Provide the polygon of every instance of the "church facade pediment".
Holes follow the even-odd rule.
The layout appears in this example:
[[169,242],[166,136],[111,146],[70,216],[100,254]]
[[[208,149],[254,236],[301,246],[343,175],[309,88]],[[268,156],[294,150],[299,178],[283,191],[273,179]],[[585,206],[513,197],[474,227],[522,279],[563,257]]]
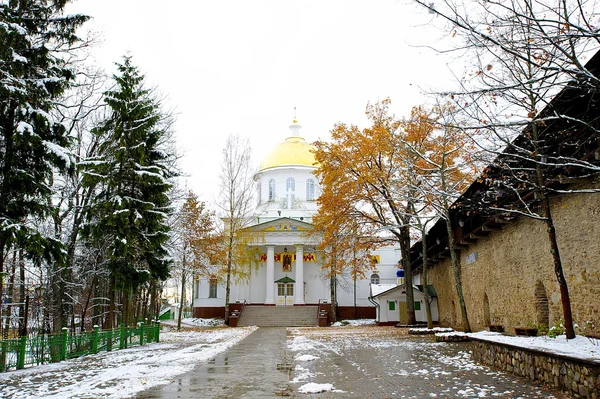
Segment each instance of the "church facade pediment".
[[312,224],[297,220],[285,217],[267,222],[255,225],[249,228],[250,230],[258,232],[269,233],[284,233],[288,232],[290,233],[307,232],[311,230]]

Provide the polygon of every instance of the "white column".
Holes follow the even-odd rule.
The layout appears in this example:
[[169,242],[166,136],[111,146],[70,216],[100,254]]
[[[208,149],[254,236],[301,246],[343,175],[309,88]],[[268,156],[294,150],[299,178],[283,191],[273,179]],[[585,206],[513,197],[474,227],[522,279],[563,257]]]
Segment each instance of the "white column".
[[296,277],[295,298],[294,305],[304,305],[304,279],[303,256],[303,245],[296,245]]
[[266,295],[265,304],[275,304],[274,297],[274,254],[275,246],[267,246],[267,254],[266,277]]

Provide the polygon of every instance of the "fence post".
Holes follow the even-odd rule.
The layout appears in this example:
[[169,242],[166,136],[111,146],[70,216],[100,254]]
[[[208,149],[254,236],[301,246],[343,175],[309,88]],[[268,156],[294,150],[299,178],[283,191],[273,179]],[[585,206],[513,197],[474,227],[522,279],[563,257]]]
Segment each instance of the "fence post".
[[120,349],[124,349],[127,347],[126,340],[125,331],[125,327],[124,323],[121,323],[120,330]]
[[68,332],[68,328],[63,326],[62,331],[63,335],[62,340],[61,351],[61,355],[60,360],[66,360],[67,354],[67,348]]
[[92,353],[95,354],[98,352],[99,329],[99,328],[98,324],[93,326],[92,341]]
[[113,330],[111,329],[107,331],[107,352],[110,352],[112,349],[112,336]]
[[155,339],[157,343],[159,342],[160,328],[160,320],[156,320],[155,333]]
[[139,328],[140,334],[140,346],[143,346],[144,344],[144,323],[142,322],[140,322],[140,330]]
[[25,358],[27,342],[27,335],[26,337],[25,335],[20,337],[20,341],[18,357],[17,362],[17,369],[23,369],[25,364]]

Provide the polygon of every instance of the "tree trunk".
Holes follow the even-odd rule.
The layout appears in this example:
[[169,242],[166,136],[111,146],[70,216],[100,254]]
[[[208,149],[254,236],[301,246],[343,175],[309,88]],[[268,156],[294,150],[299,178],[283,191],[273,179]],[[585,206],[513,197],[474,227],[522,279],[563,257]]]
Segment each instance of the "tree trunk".
[[159,319],[159,311],[156,310],[158,305],[157,296],[157,292],[156,281],[157,280],[153,279],[150,282],[150,302],[149,319],[154,319],[152,320],[158,321]]
[[9,272],[10,276],[7,289],[6,288],[7,296],[7,300],[8,306],[6,306],[6,313],[5,318],[3,335],[3,339],[9,339],[10,322],[12,314],[12,307],[14,296],[15,269],[16,267],[14,256],[12,264],[11,262],[12,270]]
[[[22,248],[19,252],[18,260],[19,266],[19,277],[20,282],[19,287],[19,317],[19,325],[20,331],[27,327],[22,325],[26,322],[24,315],[25,315],[25,300],[26,296],[25,277],[25,262],[23,256],[23,251]],[[17,262],[16,261],[17,252],[18,251],[14,250],[13,255],[13,263]]]
[[462,327],[464,332],[471,332],[471,328],[468,319],[467,311],[461,281],[461,272],[455,246],[454,237],[449,209],[446,207],[445,212],[446,226],[447,230],[452,267],[455,280],[455,284],[460,306],[462,321]]
[[[4,244],[0,241],[0,298],[1,300],[1,295],[4,291]],[[1,321],[3,316],[2,307],[0,303],[0,336],[4,339],[4,332],[3,327]],[[0,364],[0,371],[5,371],[3,370],[4,364],[4,352],[2,352],[2,358]]]
[[410,259],[410,228],[406,223],[400,230],[400,247],[402,255],[402,264],[404,269],[405,275],[406,298],[407,310],[407,325],[414,325],[416,321],[414,306],[413,277]]
[[547,232],[552,254],[555,274],[559,285],[563,312],[565,332],[567,339],[575,339],[575,332],[573,323],[572,312],[568,287],[564,274],[555,229],[551,212],[549,199],[546,193],[542,193],[543,199],[542,199],[544,215],[546,219]]
[[233,236],[231,232],[230,233],[228,251],[226,283],[225,309],[225,323],[228,324],[229,316],[230,290],[231,288],[231,278],[233,258]]
[[182,292],[181,290],[180,306],[178,318],[177,329],[179,330],[181,329],[181,325],[182,315],[184,310],[185,298],[186,274],[184,268],[183,270],[182,268],[181,287]]
[[422,263],[423,273],[423,288],[425,304],[426,313],[427,321],[427,329],[433,329],[433,323],[431,311],[431,306],[428,288],[428,269],[427,264],[428,260],[427,255],[427,249],[426,232],[424,228],[422,231],[422,257],[423,265]]
[[107,329],[111,329],[115,327],[114,321],[115,315],[115,310],[116,292],[115,294],[116,286],[115,276],[112,272],[110,278],[109,295],[109,309],[107,321],[106,326]]
[[[81,320],[80,325],[81,327],[81,331],[85,331],[85,323],[86,315],[88,310],[92,295],[95,289],[96,281],[97,277],[95,275],[92,279],[91,284],[88,291],[88,295],[86,296],[86,300],[82,308],[81,313]],[[92,319],[92,326],[95,324]]]

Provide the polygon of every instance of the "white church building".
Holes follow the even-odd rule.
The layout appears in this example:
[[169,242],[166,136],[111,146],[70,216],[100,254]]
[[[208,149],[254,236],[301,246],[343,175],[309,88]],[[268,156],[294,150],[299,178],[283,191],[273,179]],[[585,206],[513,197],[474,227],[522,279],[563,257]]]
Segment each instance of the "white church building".
[[[316,305],[321,301],[331,301],[330,279],[319,263],[320,256],[316,249],[318,242],[306,234],[310,230],[313,215],[317,212],[317,198],[320,192],[318,181],[313,173],[317,168],[312,145],[304,140],[300,132],[300,127],[295,119],[284,141],[275,146],[272,152],[264,158],[255,177],[257,188],[257,203],[250,229],[260,232],[261,241],[258,245],[259,267],[253,270],[249,279],[241,282],[232,281],[230,303],[240,302],[253,306],[293,306]],[[371,294],[370,284],[395,284],[397,265],[400,258],[399,250],[391,246],[376,251],[377,269],[366,279],[355,281],[348,275],[338,275],[335,284],[335,299],[337,304],[338,318],[346,319],[359,318],[377,318],[376,303],[368,298]],[[193,317],[223,317],[225,305],[225,282],[208,277],[196,281],[194,286]]]

